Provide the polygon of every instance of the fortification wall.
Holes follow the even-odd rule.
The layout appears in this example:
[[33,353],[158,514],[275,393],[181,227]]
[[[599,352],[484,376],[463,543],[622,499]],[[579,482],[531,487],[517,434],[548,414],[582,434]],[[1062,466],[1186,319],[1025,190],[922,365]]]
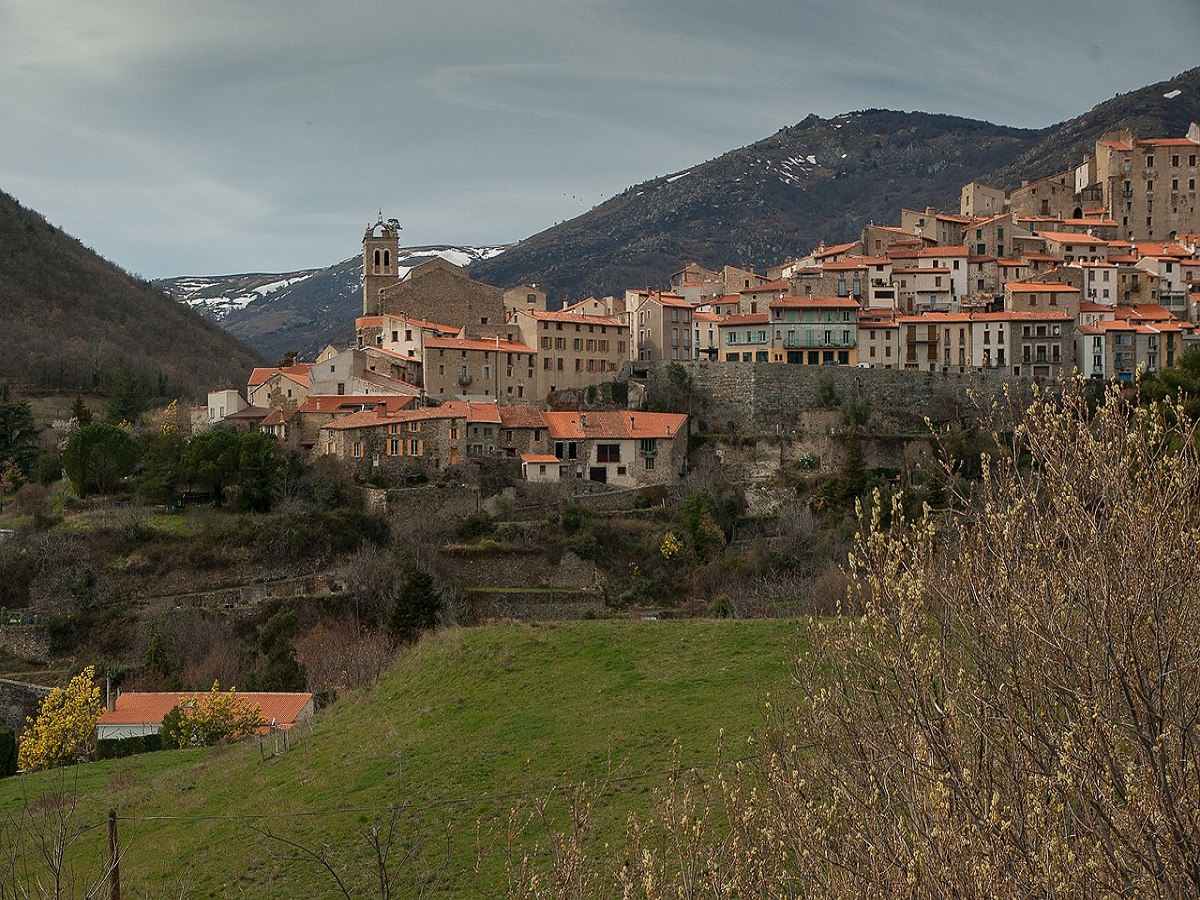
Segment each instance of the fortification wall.
[[926,416],[938,421],[960,416],[971,420],[994,402],[1008,406],[1005,390],[1022,408],[1033,394],[1031,380],[993,373],[948,374],[839,367],[813,367],[770,364],[695,361],[683,364],[692,376],[693,390],[705,407],[705,430],[716,433],[793,434],[806,432],[805,415],[824,406],[822,393],[831,385],[834,396],[843,403],[856,396],[867,403],[876,415],[888,417],[899,431],[920,424]]

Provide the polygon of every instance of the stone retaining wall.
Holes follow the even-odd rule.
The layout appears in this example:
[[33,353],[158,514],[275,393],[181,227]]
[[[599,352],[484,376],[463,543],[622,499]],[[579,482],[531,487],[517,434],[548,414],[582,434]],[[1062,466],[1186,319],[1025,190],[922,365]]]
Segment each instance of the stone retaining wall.
[[50,692],[51,688],[3,679],[0,679],[0,724],[12,728],[19,733],[25,726],[26,718],[35,716],[41,700]]
[[[856,395],[880,413],[919,423],[927,416],[937,421],[959,416],[970,419],[994,401],[1005,404],[1006,389],[1023,409],[1031,395],[1031,380],[993,373],[950,374],[841,367],[814,367],[771,364],[696,361],[684,364],[693,378],[693,390],[703,399],[706,430],[713,433],[784,434],[800,432],[804,414],[820,408],[821,382],[831,384],[835,396],[843,402]],[[659,377],[659,369],[651,377]]]
[[494,620],[514,619],[522,621],[549,621],[579,619],[587,613],[599,613],[605,609],[603,594],[590,591],[538,591],[534,592],[514,591],[474,590],[466,592],[472,624],[481,624]]

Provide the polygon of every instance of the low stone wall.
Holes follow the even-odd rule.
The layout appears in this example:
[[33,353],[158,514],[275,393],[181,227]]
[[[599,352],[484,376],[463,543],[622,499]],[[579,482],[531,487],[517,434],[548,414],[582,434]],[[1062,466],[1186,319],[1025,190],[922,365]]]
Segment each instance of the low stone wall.
[[537,550],[525,551],[508,551],[501,549],[479,552],[464,548],[461,552],[452,547],[440,554],[444,569],[451,579],[469,590],[485,585],[497,585],[506,588],[539,588],[589,589],[600,581],[600,575],[593,564],[566,550],[556,563]]
[[27,718],[36,716],[41,700],[50,692],[51,688],[15,681],[0,679],[0,724],[12,728],[18,732],[23,731]]
[[157,597],[147,601],[163,608],[185,607],[200,608],[232,608],[254,606],[266,601],[312,596],[334,592],[338,585],[332,585],[325,574],[312,574],[289,579],[268,581],[192,593]]
[[465,595],[469,605],[472,624],[481,624],[496,620],[547,621],[578,619],[589,613],[595,614],[604,610],[604,598],[601,593],[590,591],[531,591],[509,590],[468,590]]

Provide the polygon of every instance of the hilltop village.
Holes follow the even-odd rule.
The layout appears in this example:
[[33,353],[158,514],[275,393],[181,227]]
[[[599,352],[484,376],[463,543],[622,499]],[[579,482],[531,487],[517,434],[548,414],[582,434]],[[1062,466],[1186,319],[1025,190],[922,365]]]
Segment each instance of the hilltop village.
[[899,225],[867,225],[857,241],[824,247],[766,269],[688,264],[673,275],[668,289],[626,289],[624,296],[592,297],[552,310],[541,287],[523,284],[505,290],[475,281],[462,269],[439,258],[403,272],[399,267],[399,222],[381,218],[363,236],[363,306],[352,348],[327,347],[315,361],[254,369],[244,391],[211,393],[205,419],[274,435],[286,446],[339,458],[359,471],[431,471],[451,466],[464,456],[517,459],[527,481],[558,482],[573,478],[626,487],[669,482],[682,474],[689,427],[686,414],[611,409],[627,396],[629,379],[671,362],[750,363],[952,373],[993,373],[1034,380],[1058,380],[1077,372],[1090,379],[1123,382],[1172,366],[1195,341],[1200,309],[1200,217],[1195,186],[1200,170],[1200,126],[1193,123],[1185,137],[1141,137],[1129,131],[1105,136],[1079,166],[1006,192],[980,182],[964,185],[958,211],[901,210]]

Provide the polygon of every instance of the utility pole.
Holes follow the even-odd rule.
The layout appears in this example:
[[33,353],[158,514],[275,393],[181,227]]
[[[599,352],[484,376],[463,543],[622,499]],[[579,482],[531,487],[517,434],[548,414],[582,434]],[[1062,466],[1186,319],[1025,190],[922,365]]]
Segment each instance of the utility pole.
[[120,858],[117,831],[117,817],[115,809],[110,809],[108,814],[109,832],[110,866],[109,874],[110,890],[110,900],[120,900],[121,895],[120,886],[119,863]]

